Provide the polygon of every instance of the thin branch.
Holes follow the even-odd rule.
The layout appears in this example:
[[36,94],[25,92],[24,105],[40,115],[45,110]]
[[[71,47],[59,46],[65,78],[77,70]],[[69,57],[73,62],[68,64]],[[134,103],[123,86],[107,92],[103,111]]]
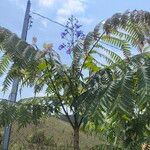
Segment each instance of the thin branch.
[[81,118],[79,124],[79,128],[81,126],[82,122],[85,117],[85,116]]
[[[55,93],[57,96],[61,104],[61,106],[67,117],[69,122],[74,129],[74,126],[69,116],[69,115],[65,109],[64,104],[63,106],[62,100],[60,95],[57,91],[57,89],[52,79],[51,78],[50,76],[50,80],[54,89]],[[47,70],[51,72],[51,70],[49,70],[48,65],[48,63],[46,59],[45,60],[47,66]]]

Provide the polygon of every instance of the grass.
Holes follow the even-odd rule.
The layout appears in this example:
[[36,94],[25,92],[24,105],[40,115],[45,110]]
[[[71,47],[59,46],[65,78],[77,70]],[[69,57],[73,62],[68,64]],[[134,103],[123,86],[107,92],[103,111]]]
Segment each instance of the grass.
[[[10,143],[10,150],[72,150],[73,140],[73,131],[70,125],[66,122],[61,120],[54,117],[50,117],[50,118],[43,118],[39,125],[37,126],[31,124],[24,128],[21,128],[19,131],[17,125],[13,125],[12,130],[11,138]],[[98,136],[85,133],[82,131],[80,131],[80,146],[81,150],[89,150],[93,147],[101,143],[105,143],[103,141],[98,138]]]

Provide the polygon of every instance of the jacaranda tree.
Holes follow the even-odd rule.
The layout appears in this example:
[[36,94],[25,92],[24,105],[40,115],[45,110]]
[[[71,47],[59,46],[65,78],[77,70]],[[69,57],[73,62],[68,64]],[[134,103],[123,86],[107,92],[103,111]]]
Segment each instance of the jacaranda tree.
[[[70,17],[65,30],[61,35],[63,39],[67,40],[67,43],[64,43],[59,46],[59,50],[66,49],[67,53],[70,54],[72,60],[69,66],[63,65],[61,62],[60,57],[52,48],[49,53],[43,60],[42,60],[34,71],[32,66],[27,69],[30,74],[26,78],[26,82],[35,84],[35,92],[39,92],[45,85],[48,98],[53,101],[53,105],[57,108],[62,108],[57,112],[60,116],[63,112],[74,130],[74,149],[79,149],[79,130],[83,122],[86,123],[90,119],[97,124],[102,124],[107,114],[113,114],[113,116],[117,114],[119,119],[120,115],[124,115],[129,118],[133,111],[134,110],[130,95],[132,93],[133,85],[131,80],[135,72],[131,72],[131,70],[135,70],[133,66],[137,68],[138,66],[137,62],[139,62],[138,55],[134,57],[132,56],[133,49],[131,48],[142,46],[139,44],[142,36],[146,34],[142,29],[140,35],[133,27],[138,25],[134,22],[129,27],[132,32],[127,32],[123,33],[112,28],[108,28],[109,24],[107,21],[104,25],[101,23],[96,26],[93,32],[90,32],[85,38],[83,33],[80,29],[81,26],[75,18]],[[121,53],[114,52],[119,49]],[[129,17],[125,19],[131,22]],[[113,25],[113,21],[109,25]],[[141,28],[144,29],[145,25]]]
[[[61,62],[60,57],[53,49],[51,46],[48,47],[49,51],[43,59],[34,62],[35,65],[29,64],[27,68],[23,69],[20,75],[23,77],[22,80],[23,85],[34,86],[36,93],[40,91],[44,88],[46,89],[47,99],[48,99],[46,105],[51,105],[60,117],[63,113],[65,115],[73,129],[74,133],[74,149],[79,150],[79,130],[83,122],[86,122],[88,116],[90,111],[97,112],[102,111],[94,106],[99,104],[98,97],[102,97],[105,92],[107,88],[107,84],[112,80],[111,71],[107,66],[105,69],[105,64],[93,57],[101,57],[106,60],[114,64],[114,61],[107,55],[100,52],[96,51],[98,43],[104,35],[106,39],[105,33],[103,32],[99,34],[97,29],[101,26],[96,27],[94,31],[85,36],[81,30],[81,26],[78,21],[78,20],[72,17],[68,20],[65,31],[61,34],[62,38],[68,42],[60,45],[59,48],[60,50],[65,49],[69,55],[65,56],[72,61],[66,65]],[[107,53],[116,57],[117,57],[117,60],[123,60],[117,54],[110,50],[106,50]],[[95,116],[98,113],[94,113]],[[32,100],[35,102],[35,99]]]
[[[22,85],[29,86],[34,86],[36,94],[44,88],[47,94],[46,98],[35,98],[30,101],[23,101],[21,106],[26,109],[20,109],[25,110],[29,109],[31,111],[24,111],[28,114],[24,121],[38,119],[44,114],[54,111],[59,115],[65,114],[74,131],[74,149],[79,150],[79,130],[82,124],[86,124],[93,121],[95,125],[99,125],[103,123],[107,120],[112,123],[114,121],[120,121],[122,118],[125,124],[127,120],[131,121],[132,116],[138,109],[142,112],[147,109],[143,106],[147,106],[149,89],[149,64],[147,60],[149,60],[149,56],[143,53],[144,46],[141,47],[141,43],[147,41],[148,33],[146,32],[149,29],[147,16],[147,12],[143,12],[141,16],[145,15],[146,21],[142,23],[142,19],[139,16],[138,21],[134,21],[135,12],[133,12],[122,15],[118,14],[104,23],[106,24],[100,23],[86,37],[80,29],[81,27],[78,20],[73,17],[69,18],[65,31],[61,34],[62,38],[69,42],[60,45],[58,49],[66,49],[68,54],[65,59],[69,59],[72,61],[66,65],[61,62],[61,57],[53,50],[52,45],[49,44],[44,46],[46,50],[46,54],[39,59],[35,59],[25,67],[19,68],[19,72],[17,75],[21,77]],[[132,56],[132,53],[137,46],[142,52],[140,55]],[[136,103],[137,99],[134,98],[136,89],[138,92],[137,94],[140,100]],[[12,73],[9,79],[13,77],[17,71],[12,70]],[[4,81],[4,86],[7,87],[8,83]],[[16,111],[17,109],[16,104],[14,106]],[[134,104],[138,106],[136,110]],[[142,105],[139,108],[138,103]],[[18,66],[23,63],[19,62]],[[115,52],[119,49],[119,53]],[[109,116],[110,120],[106,117]]]

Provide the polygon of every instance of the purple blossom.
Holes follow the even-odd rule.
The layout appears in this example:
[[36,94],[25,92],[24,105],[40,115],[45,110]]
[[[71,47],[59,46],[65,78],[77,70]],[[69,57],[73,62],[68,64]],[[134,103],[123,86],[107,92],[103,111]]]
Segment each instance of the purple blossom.
[[82,26],[77,19],[72,16],[68,19],[66,26],[64,27],[66,27],[64,31],[61,34],[61,38],[65,40],[66,42],[62,44],[57,48],[60,50],[65,49],[67,54],[71,54],[73,46],[79,41],[77,40],[82,40],[86,37],[85,36],[82,30],[80,30],[80,26],[81,28]]
[[66,46],[64,43],[62,44],[57,48],[60,50],[64,49]]
[[64,37],[68,34],[66,32],[62,32],[61,34],[61,38],[66,38]]
[[75,25],[76,29],[78,29],[83,25],[78,25],[76,22]]
[[80,30],[81,31],[76,31],[76,34],[77,38],[81,37],[85,34],[82,33],[84,32]]
[[71,54],[71,48],[68,48],[66,52],[67,54]]

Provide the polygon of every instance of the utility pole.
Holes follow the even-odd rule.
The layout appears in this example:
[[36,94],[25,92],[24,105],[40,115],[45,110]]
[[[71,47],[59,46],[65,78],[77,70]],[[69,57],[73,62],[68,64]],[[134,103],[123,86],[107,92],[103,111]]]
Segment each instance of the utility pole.
[[[31,3],[30,0],[28,0],[25,14],[23,26],[22,30],[21,39],[25,41],[26,41],[28,29],[29,26],[30,14]],[[8,150],[9,146],[10,137],[11,133],[11,125],[7,125],[9,126],[5,126],[4,129],[4,133],[2,146],[2,150]],[[17,79],[14,79],[12,86],[11,92],[9,96],[8,100],[12,102],[16,102],[17,95],[19,83],[20,79],[19,78],[15,78]]]

